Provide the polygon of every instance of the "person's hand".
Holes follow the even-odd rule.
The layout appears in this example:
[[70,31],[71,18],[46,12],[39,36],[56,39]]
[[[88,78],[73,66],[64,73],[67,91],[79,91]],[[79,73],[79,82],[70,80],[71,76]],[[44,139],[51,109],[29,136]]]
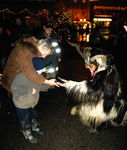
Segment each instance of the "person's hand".
[[55,86],[59,87],[59,84],[57,84],[57,80],[55,79],[48,79],[50,80],[46,80],[45,79],[44,84],[52,85],[50,86]]

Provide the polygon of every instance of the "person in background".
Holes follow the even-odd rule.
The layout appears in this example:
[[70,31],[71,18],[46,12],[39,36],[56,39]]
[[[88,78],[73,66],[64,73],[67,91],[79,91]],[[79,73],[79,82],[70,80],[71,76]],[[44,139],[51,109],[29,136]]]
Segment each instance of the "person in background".
[[46,38],[50,40],[50,39],[53,35],[53,27],[52,29],[51,25],[46,25],[48,26],[43,26],[43,35],[42,33],[43,38]]
[[33,65],[32,59],[35,57],[45,58],[46,56],[51,54],[52,52],[51,47],[48,41],[45,39],[38,40],[34,37],[30,35],[24,35],[16,41],[14,48],[9,56],[4,68],[1,83],[2,81],[2,86],[9,92],[12,94],[12,99],[15,106],[18,117],[19,118],[20,130],[23,134],[26,140],[27,140],[31,143],[37,143],[37,138],[32,135],[32,131],[35,131],[37,134],[42,135],[43,133],[38,126],[37,115],[36,110],[34,109],[38,102],[39,98],[39,92],[47,89],[52,86],[56,86],[59,87],[57,83],[56,84],[56,79],[46,79],[43,75],[38,73],[35,69]]
[[59,64],[61,61],[61,50],[58,39],[56,33],[53,28],[52,24],[50,23],[48,23],[44,25],[42,26],[44,27],[40,28],[38,27],[33,30],[33,35],[38,39],[48,39],[50,43],[51,43],[53,47],[52,46],[53,51],[52,55],[48,55],[45,59],[45,61],[46,61],[50,64],[50,68],[53,68],[54,72],[55,73],[47,74],[47,78],[53,78],[51,77],[55,78],[58,72],[59,68]]

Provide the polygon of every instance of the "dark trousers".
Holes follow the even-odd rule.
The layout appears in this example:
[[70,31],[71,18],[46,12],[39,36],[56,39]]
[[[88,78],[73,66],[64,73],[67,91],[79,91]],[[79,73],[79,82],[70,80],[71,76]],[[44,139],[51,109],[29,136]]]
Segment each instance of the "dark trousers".
[[16,107],[16,110],[19,120],[21,130],[26,130],[30,128],[32,123],[32,120],[37,120],[37,113],[35,109],[36,108],[31,108],[23,109]]

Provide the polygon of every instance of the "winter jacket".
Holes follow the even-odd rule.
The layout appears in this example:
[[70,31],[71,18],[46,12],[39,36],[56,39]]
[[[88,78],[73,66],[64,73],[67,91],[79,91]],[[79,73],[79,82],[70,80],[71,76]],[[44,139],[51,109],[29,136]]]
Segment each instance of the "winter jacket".
[[20,41],[20,40],[16,42],[15,47],[12,51],[5,65],[3,72],[2,83],[2,85],[7,91],[12,92],[10,91],[10,87],[11,85],[13,80],[17,74],[22,72],[27,78],[36,84],[39,85],[44,83],[45,79],[42,75],[40,75],[36,72],[32,63],[32,59],[35,57],[40,57],[41,55],[38,50],[36,46],[35,46],[37,41],[36,38],[32,37],[29,38],[24,40],[25,41]]
[[[18,73],[20,74],[17,74],[12,83],[10,88],[13,94],[13,98],[12,99],[16,107],[23,109],[29,108],[32,107],[32,108],[35,107],[38,102],[39,98],[39,94],[41,86],[37,85],[26,77],[23,73]],[[35,90],[36,88],[36,93],[34,94],[32,94],[33,87]]]

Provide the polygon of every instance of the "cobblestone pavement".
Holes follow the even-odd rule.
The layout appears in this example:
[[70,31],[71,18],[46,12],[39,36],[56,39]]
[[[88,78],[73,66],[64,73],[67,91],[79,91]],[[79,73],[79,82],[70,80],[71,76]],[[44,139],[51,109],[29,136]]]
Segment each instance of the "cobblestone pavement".
[[[72,102],[67,99],[65,91],[63,88],[56,88],[51,90],[47,93],[41,93],[39,102],[37,106],[41,127],[45,133],[43,136],[39,137],[36,135],[39,139],[39,142],[36,144],[31,144],[26,141],[21,133],[19,132],[18,127],[17,119],[14,108],[10,100],[7,100],[5,91],[3,91],[2,101],[5,100],[0,116],[0,150],[127,150],[127,127],[122,128],[118,127],[107,128],[103,130],[98,134],[93,134],[89,133],[81,123],[77,117],[78,116],[71,116],[70,111],[72,106]],[[88,74],[84,68],[84,62],[80,59],[67,59],[62,62],[61,61],[60,76],[69,79],[77,80],[81,80],[87,78]]]

